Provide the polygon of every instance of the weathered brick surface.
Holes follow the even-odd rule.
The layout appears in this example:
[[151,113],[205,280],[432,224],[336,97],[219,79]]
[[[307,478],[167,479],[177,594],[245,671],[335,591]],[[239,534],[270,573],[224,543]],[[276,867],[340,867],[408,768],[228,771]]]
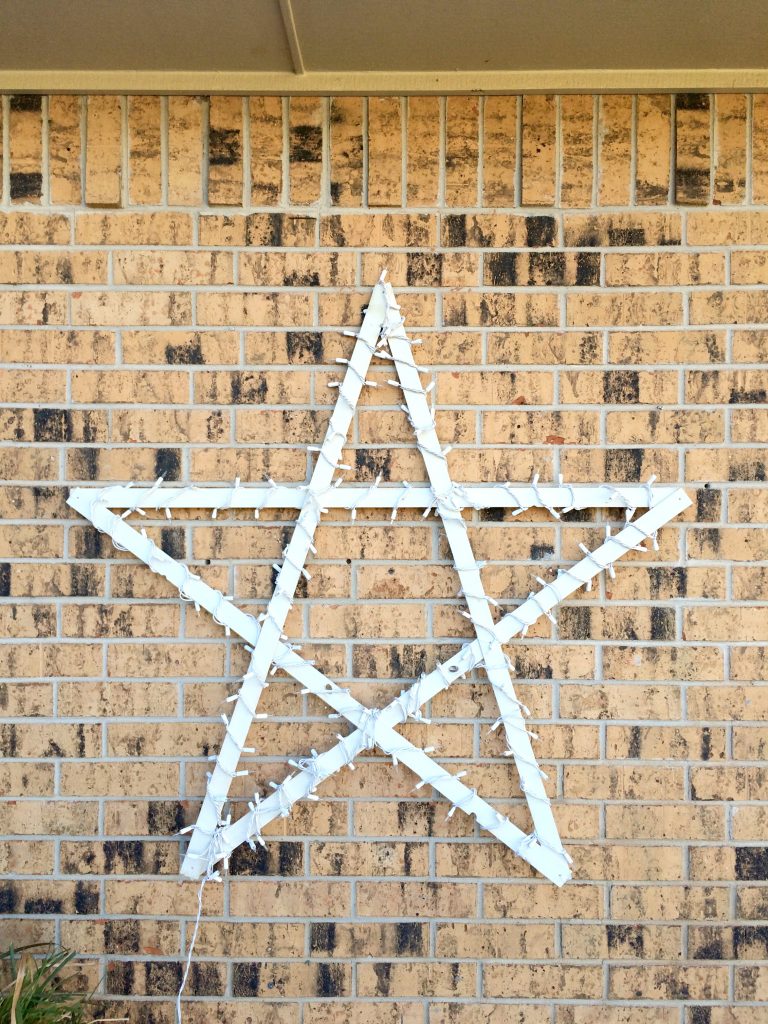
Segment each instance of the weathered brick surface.
[[[521,698],[531,707],[557,819],[574,861],[575,880],[560,892],[421,789],[407,770],[373,755],[322,786],[321,797],[269,826],[267,850],[237,850],[227,882],[208,886],[186,1020],[240,1024],[758,1024],[768,1014],[768,738],[768,500],[765,446],[768,435],[768,99],[762,95],[543,96],[517,97],[8,97],[0,108],[6,143],[0,200],[0,622],[0,900],[4,942],[59,941],[78,949],[106,1016],[169,1024],[197,902],[194,885],[178,886],[179,830],[196,818],[210,756],[221,742],[220,704],[247,665],[243,647],[67,509],[66,487],[93,481],[307,481],[307,446],[321,439],[338,393],[331,388],[372,285],[385,265],[422,343],[417,357],[436,381],[437,421],[456,480],[548,479],[687,482],[694,507],[659,535],[659,549],[624,559],[616,572],[512,646]],[[317,533],[317,556],[285,629],[317,663],[371,707],[383,704],[470,635],[444,536],[418,513],[329,515]],[[160,546],[255,615],[264,608],[291,516],[191,512],[141,521]],[[489,593],[512,602],[604,535],[606,514],[486,514],[468,523]],[[528,829],[531,824],[497,731],[491,692],[483,678],[464,680],[432,702],[432,723],[402,728]],[[286,772],[286,758],[329,746],[339,729],[321,704],[278,674],[262,700],[269,717],[251,728],[250,776],[232,786],[237,805]],[[357,480],[425,478],[388,369],[374,369],[343,456]]]

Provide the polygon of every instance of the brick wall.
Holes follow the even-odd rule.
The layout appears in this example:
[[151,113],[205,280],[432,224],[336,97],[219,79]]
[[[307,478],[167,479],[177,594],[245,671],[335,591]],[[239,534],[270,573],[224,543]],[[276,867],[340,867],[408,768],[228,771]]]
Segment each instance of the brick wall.
[[[560,891],[424,794],[407,771],[371,756],[273,828],[266,853],[239,850],[226,883],[209,886],[186,1020],[265,1024],[646,1024],[757,1024],[768,1011],[768,879],[766,745],[768,552],[766,475],[768,304],[768,95],[317,99],[66,96],[4,98],[0,230],[3,524],[0,534],[2,782],[0,867],[4,941],[57,940],[82,952],[88,981],[101,983],[109,1016],[129,1006],[133,1021],[169,1024],[196,887],[178,883],[178,828],[195,818],[207,763],[222,737],[219,702],[245,667],[243,648],[72,514],[63,503],[69,485],[95,480],[305,481],[308,445],[321,438],[336,394],[327,387],[372,284],[385,264],[437,382],[438,422],[456,480],[546,479],[687,482],[695,506],[661,535],[661,552],[635,557],[512,650],[577,878]],[[356,526],[333,514],[318,532],[314,577],[288,628],[321,666],[377,706],[467,635],[439,527],[409,515],[360,514]],[[290,518],[265,515],[263,525],[195,514],[147,525],[164,547],[253,611],[263,606]],[[571,514],[560,524],[534,514],[476,517],[470,529],[490,593],[512,599],[602,535],[601,516]],[[516,773],[502,757],[489,688],[478,678],[434,702],[432,725],[407,728],[524,826]],[[329,746],[339,725],[278,675],[263,700],[272,717],[252,731],[259,754],[239,795],[284,776],[286,757]],[[385,386],[367,396],[348,455],[358,480],[425,478],[385,370],[376,373]]]

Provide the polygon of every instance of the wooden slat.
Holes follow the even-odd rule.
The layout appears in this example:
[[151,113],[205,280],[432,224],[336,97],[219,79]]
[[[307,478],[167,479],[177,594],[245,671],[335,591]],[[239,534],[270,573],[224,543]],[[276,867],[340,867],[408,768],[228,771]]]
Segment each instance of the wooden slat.
[[561,142],[560,205],[564,207],[589,207],[592,202],[594,167],[594,139],[593,122],[594,100],[591,95],[563,95],[561,99]]
[[639,205],[653,205],[666,204],[669,200],[671,173],[671,96],[664,94],[651,94],[637,96],[636,179],[635,183],[636,201]]
[[555,201],[556,146],[556,106],[555,97],[551,95],[524,95],[523,100],[522,127],[522,206],[552,206]]
[[156,96],[130,96],[128,100],[129,166],[129,202],[133,205],[151,204],[156,205],[160,203],[162,198],[162,177],[160,121],[161,117],[160,98]]
[[518,96],[488,96],[484,99],[483,122],[483,190],[482,203],[486,206],[514,206],[516,201],[516,160]]
[[358,206],[362,205],[363,181],[363,101],[360,97],[335,97],[330,100],[330,197],[333,204],[343,206]]
[[249,100],[250,135],[251,189],[251,202],[255,205],[276,205],[281,201],[283,184],[283,102],[280,96],[252,96]]
[[122,113],[120,97],[108,95],[94,95],[87,98],[87,131],[85,201],[89,206],[116,207],[121,205],[122,175]]
[[212,205],[241,205],[243,200],[243,99],[239,96],[222,96],[210,97],[208,175],[208,202]]
[[715,164],[713,194],[713,201],[721,205],[742,204],[746,197],[746,144],[747,98],[744,94],[724,94],[715,95]]
[[768,205],[768,94],[755,94],[752,98],[752,137],[751,141],[752,149],[751,160],[752,176],[752,202],[759,205]]
[[195,96],[168,96],[168,203],[173,205],[198,206],[202,201],[203,176],[202,169],[202,99]]
[[598,175],[598,205],[628,205],[631,199],[631,152],[632,130],[632,97],[623,95],[602,95],[599,100]]
[[53,204],[79,204],[82,200],[81,159],[81,97],[72,95],[51,95],[48,102],[49,168],[49,179],[50,199]]
[[42,97],[38,95],[15,95],[10,97],[10,197],[12,203],[41,203],[42,197]]
[[710,200],[710,172],[711,156],[710,133],[710,97],[706,94],[698,93],[677,94],[675,102],[676,146],[675,177],[675,201],[680,204],[691,205],[706,205]]
[[449,206],[464,206],[475,207],[478,203],[479,112],[479,99],[474,96],[448,96],[446,102],[445,204]]
[[368,206],[400,206],[402,202],[402,136],[401,101],[399,97],[371,97],[368,102]]
[[322,165],[323,153],[323,101],[315,97],[290,97],[289,117],[290,204],[307,205],[318,202],[321,196]]
[[439,153],[440,125],[440,109],[438,97],[430,96],[410,96],[407,102],[407,136],[406,179],[407,205],[424,206],[436,205],[438,195],[439,175],[439,162],[435,157]]

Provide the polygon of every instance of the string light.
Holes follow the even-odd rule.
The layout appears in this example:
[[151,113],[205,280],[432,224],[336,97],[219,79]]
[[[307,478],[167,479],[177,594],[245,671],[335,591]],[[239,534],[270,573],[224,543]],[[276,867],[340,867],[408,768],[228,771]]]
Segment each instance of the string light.
[[[299,506],[301,523],[283,554],[272,602],[261,620],[278,629],[272,637],[226,596],[208,586],[145,538],[143,547],[133,540],[141,535],[106,508],[114,488],[96,492],[75,488],[69,502],[111,536],[116,547],[131,551],[178,587],[182,597],[212,612],[219,622],[250,641],[251,664],[239,690],[227,699],[236,703],[232,719],[224,718],[228,745],[217,758],[206,797],[213,805],[212,814],[199,820],[187,856],[193,866],[185,873],[196,876],[221,859],[241,841],[256,839],[263,846],[261,830],[269,819],[287,815],[296,799],[313,795],[319,781],[348,764],[352,770],[355,755],[375,743],[396,763],[403,761],[450,801],[451,815],[457,807],[475,815],[481,827],[492,832],[559,884],[568,878],[567,861],[541,783],[542,773],[529,749],[532,735],[521,722],[527,710],[515,696],[501,644],[524,632],[542,614],[551,614],[553,606],[644,540],[654,539],[658,528],[690,502],[680,491],[660,498],[648,481],[644,501],[654,509],[613,537],[609,530],[602,547],[559,575],[539,591],[494,624],[479,576],[480,565],[472,555],[462,509],[493,507],[491,493],[515,504],[515,514],[535,503],[558,518],[564,504],[553,488],[540,487],[537,474],[527,488],[534,500],[526,507],[510,484],[487,489],[457,487],[450,479],[427,396],[435,390],[434,381],[423,387],[390,285],[384,287],[386,310],[383,318],[372,300],[342,381],[331,383],[339,390],[337,406],[312,476]],[[321,674],[279,638],[299,578],[311,579],[304,567],[317,523],[342,480],[333,480],[334,472],[343,467],[330,453],[344,442],[362,388],[369,361],[387,343],[408,414],[428,471],[430,486],[422,491],[444,523],[469,612],[477,637],[381,710],[365,709]],[[425,722],[420,708],[442,690],[484,664],[502,712],[494,728],[504,727],[509,748],[504,754],[515,757],[521,777],[521,788],[530,800],[536,830],[528,837],[459,781],[465,771],[454,776],[438,767],[424,750],[403,739],[392,727],[411,717]],[[244,751],[230,730],[236,718],[254,719],[267,672],[283,667],[357,727],[328,751],[290,762],[297,772],[279,784],[270,783],[273,794],[264,801],[255,796],[244,819],[221,821],[221,810],[231,781],[241,773],[227,758]],[[268,502],[274,507],[292,490],[269,481],[256,498],[236,480],[223,499],[217,494],[212,515],[239,502],[251,504],[255,518]],[[193,500],[187,487],[169,499],[158,493],[161,481],[128,501],[131,511],[146,506],[164,508],[170,518],[170,505]],[[379,490],[375,498],[393,506],[393,517],[406,499],[412,508],[413,487],[405,481],[397,492]],[[342,498],[333,507],[347,507],[353,519],[361,502],[372,500],[379,478],[354,504]],[[569,508],[578,507],[576,489],[568,487]],[[280,611],[272,604],[279,597]]]

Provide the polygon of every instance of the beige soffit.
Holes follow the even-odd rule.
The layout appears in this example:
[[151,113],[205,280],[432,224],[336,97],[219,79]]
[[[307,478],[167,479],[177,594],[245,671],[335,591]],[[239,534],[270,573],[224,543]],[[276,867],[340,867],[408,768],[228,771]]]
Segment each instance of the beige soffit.
[[0,91],[94,91],[316,93],[444,93],[529,91],[646,91],[755,90],[768,88],[768,0],[65,0],[4,0],[0,6]]

